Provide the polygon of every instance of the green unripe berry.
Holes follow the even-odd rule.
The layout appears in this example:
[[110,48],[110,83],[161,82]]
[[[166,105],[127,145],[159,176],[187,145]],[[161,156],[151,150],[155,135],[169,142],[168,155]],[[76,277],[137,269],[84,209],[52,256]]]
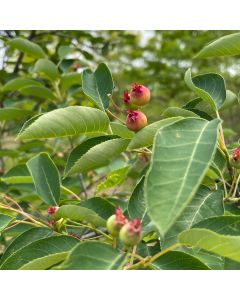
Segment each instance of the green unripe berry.
[[124,216],[119,208],[116,208],[116,210],[115,214],[109,217],[107,221],[106,226],[108,231],[113,237],[117,237],[119,234],[120,229],[126,224],[127,220],[125,216]]
[[141,221],[138,219],[134,219],[123,226],[120,231],[119,236],[119,237],[124,244],[126,246],[131,247],[129,246],[134,246],[140,242],[141,240]]

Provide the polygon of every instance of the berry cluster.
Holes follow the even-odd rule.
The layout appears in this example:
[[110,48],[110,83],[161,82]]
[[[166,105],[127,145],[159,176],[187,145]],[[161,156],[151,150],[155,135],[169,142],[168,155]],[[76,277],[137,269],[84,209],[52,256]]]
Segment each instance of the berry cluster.
[[240,147],[238,147],[234,149],[231,156],[231,162],[232,166],[238,169],[240,169]]
[[115,213],[115,214],[108,218],[107,222],[107,226],[108,232],[114,237],[118,237],[118,235],[120,239],[127,247],[133,246],[139,243],[141,239],[141,221],[138,219],[134,219],[130,221],[128,221],[126,217],[123,214],[120,208],[116,208]]
[[128,91],[124,91],[122,98],[123,103],[129,108],[126,110],[127,114],[126,126],[131,130],[135,132],[139,131],[141,129],[147,125],[147,118],[145,114],[139,110],[140,108],[149,103],[150,99],[150,90],[146,87],[142,85],[135,83],[132,86],[130,93]]

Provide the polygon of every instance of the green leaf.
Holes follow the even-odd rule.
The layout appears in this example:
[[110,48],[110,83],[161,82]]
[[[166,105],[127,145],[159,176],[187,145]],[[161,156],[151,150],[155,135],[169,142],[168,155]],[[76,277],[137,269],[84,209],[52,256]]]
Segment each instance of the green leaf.
[[5,121],[19,119],[23,117],[29,116],[32,115],[32,111],[24,110],[25,109],[11,108],[1,108],[0,111],[0,121]]
[[5,214],[0,213],[0,233],[9,225],[14,218]]
[[209,267],[202,262],[202,261],[195,257],[191,255],[184,252],[178,251],[172,251],[163,255],[156,260],[150,264],[156,268],[156,269],[161,270],[209,270]]
[[182,119],[182,117],[175,117],[173,118],[169,118],[158,121],[151,124],[145,127],[135,134],[130,143],[128,147],[128,150],[131,150],[146,147],[152,146],[154,137],[158,129],[159,129],[167,125],[172,124]]
[[55,98],[55,97],[51,90],[43,86],[39,86],[34,85],[30,86],[27,86],[19,89],[19,92],[23,94],[24,95],[30,96],[34,96],[40,98],[51,100],[54,100]]
[[108,130],[109,120],[106,114],[97,109],[93,108],[76,106],[69,107],[57,109],[41,115],[34,119],[29,119],[24,125],[17,138],[21,140],[26,139],[53,138],[60,137],[73,136],[81,134],[92,133],[104,133]]
[[109,164],[111,160],[115,158],[119,155],[124,151],[125,151],[129,143],[129,140],[120,138],[116,138],[108,137],[108,140],[96,144],[97,138],[91,139],[84,142],[78,146],[71,152],[67,163],[65,172],[65,176],[71,175],[75,173],[81,172],[81,173],[101,167]]
[[19,38],[19,37],[11,40],[8,44],[11,48],[14,48],[32,57],[37,58],[45,58],[46,56],[46,55],[43,50],[39,45],[28,40],[23,38]]
[[46,203],[50,205],[58,205],[60,198],[60,176],[58,171],[54,163],[51,159],[47,153],[40,153],[31,159],[27,162],[27,166],[32,177],[37,193],[42,200]]
[[111,73],[109,69],[106,64],[102,63],[101,64],[100,63],[95,71],[96,72],[90,72],[92,71],[88,69],[83,71],[82,78],[82,84],[83,92],[92,99],[96,106],[102,110],[106,109],[109,105],[109,101],[108,94],[112,94],[112,91],[114,87],[114,85]]
[[35,80],[21,77],[17,77],[19,78],[15,78],[9,81],[3,86],[2,91],[6,92],[7,91],[15,91],[27,86],[41,86],[43,85],[39,82]]
[[111,245],[100,242],[94,241],[88,241],[79,244],[72,250],[64,263],[60,267],[61,269],[70,270],[113,270],[120,269],[125,261],[125,254],[120,252],[116,249],[113,249]]
[[61,46],[59,47],[58,47],[57,51],[59,59],[61,60],[65,58],[67,55],[71,53],[73,49],[71,47],[67,46]]
[[163,111],[162,116],[169,118],[174,117],[180,117],[178,116],[185,117],[198,117],[198,115],[196,113],[192,112],[192,111],[177,107],[171,107],[167,108],[167,109]]
[[115,213],[115,207],[111,202],[106,199],[99,197],[96,197],[88,199],[87,200],[82,203],[81,202],[81,207],[84,207],[94,211],[96,213],[102,218],[105,220],[106,220],[112,215]]
[[239,100],[236,94],[235,94],[229,90],[226,90],[226,98],[223,104],[219,109],[219,111],[224,111],[222,110],[228,109],[234,106],[235,105],[239,104]]
[[56,65],[51,61],[47,59],[41,59],[37,61],[34,67],[33,72],[36,73],[44,78],[46,78],[52,81],[54,81],[58,79],[60,75],[60,74]]
[[24,232],[14,239],[9,245],[4,252],[2,256],[0,261],[0,265],[10,256],[22,248],[33,242],[42,238],[48,237],[53,235],[53,231],[51,229],[47,228],[33,228]]
[[194,58],[218,57],[221,56],[230,56],[239,55],[240,53],[240,33],[233,33],[235,34],[230,34],[222,37],[210,43],[201,50]]
[[199,222],[192,227],[196,228],[205,228],[224,235],[231,235],[240,236],[240,216],[219,216],[217,217],[213,217],[203,220]]
[[216,147],[219,120],[216,119],[210,122],[202,119],[188,118],[177,122],[161,129],[156,133],[153,149],[153,153],[150,166],[145,181],[145,200],[149,215],[152,220],[158,228],[163,237],[166,233],[175,222],[196,192],[209,166],[214,154]]
[[57,211],[54,216],[56,220],[63,218],[65,219],[69,219],[73,221],[80,222],[87,222],[92,224],[96,226],[105,226],[107,221],[100,217],[97,213],[90,209],[83,207],[75,205],[62,205]]
[[128,129],[125,125],[118,123],[114,122],[110,122],[110,127],[111,125],[112,132],[114,135],[118,135],[119,137],[127,139],[132,139],[130,138],[134,137],[134,133]]
[[11,169],[6,173],[5,173],[1,179],[3,181],[8,184],[12,184],[27,183],[32,183],[33,181],[31,176],[25,164],[21,164],[16,166]]
[[128,202],[128,206],[127,208],[129,215],[131,219],[140,218],[144,215],[145,210],[144,193],[144,182],[145,176],[143,176],[140,180],[135,187],[131,196]]
[[180,243],[183,245],[197,247],[214,253],[233,260],[240,262],[240,236],[234,236],[222,235],[207,229],[192,228],[194,229],[187,230],[180,233],[178,238]]
[[74,72],[72,73],[67,73],[62,75],[61,78],[60,85],[61,83],[62,88],[66,90],[70,87],[74,85],[81,85],[82,79],[82,75],[79,73]]
[[43,270],[48,269],[52,266],[64,260],[68,253],[79,241],[73,237],[67,236],[53,236],[40,239],[29,244],[15,252],[6,259],[2,264],[0,269],[5,270],[16,270],[20,269],[25,270]]
[[129,171],[129,166],[128,166],[115,170],[111,171],[107,176],[106,179],[96,186],[96,193],[98,193],[102,191],[116,186],[120,186],[122,182],[123,182],[127,175],[128,169]]
[[223,194],[221,190],[213,191],[207,187],[201,185],[196,194],[190,203],[186,207],[166,234],[163,243],[163,247],[168,247],[175,243],[176,243],[178,234],[183,230],[191,228],[194,224],[210,217],[217,216],[224,214],[223,200]]
[[225,83],[223,77],[218,74],[214,73],[209,73],[196,76],[192,78],[191,73],[191,69],[188,69],[185,74],[185,81],[188,87],[193,91],[201,98],[208,103],[217,110],[219,108],[222,106],[226,98],[226,92]]

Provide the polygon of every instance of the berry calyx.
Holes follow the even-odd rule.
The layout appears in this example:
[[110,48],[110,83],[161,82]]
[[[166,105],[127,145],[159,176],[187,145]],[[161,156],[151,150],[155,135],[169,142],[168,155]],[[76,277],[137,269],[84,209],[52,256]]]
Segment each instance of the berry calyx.
[[122,213],[121,209],[120,208],[116,208],[115,210],[115,214],[108,218],[106,226],[108,230],[108,231],[113,237],[117,237],[119,234],[120,229],[127,223],[127,219],[126,218]]
[[142,112],[141,111],[127,110],[127,116],[126,125],[128,128],[129,129],[136,132],[138,131],[147,125],[147,119],[146,115]]
[[231,156],[231,162],[232,166],[238,169],[240,169],[240,147],[238,147],[234,149]]
[[125,90],[121,99],[122,99],[122,100],[127,106],[129,104],[130,100],[129,92],[126,90]]
[[133,220],[124,225],[120,231],[119,236],[122,242],[127,246],[133,246],[137,244],[141,241],[141,220],[139,219],[133,219]]
[[132,83],[132,88],[130,92],[130,103],[139,106],[143,106],[147,104],[150,100],[150,90],[146,87],[142,85],[135,83],[133,85]]
[[57,209],[56,207],[49,207],[47,210],[48,214],[51,215],[55,214],[55,213]]

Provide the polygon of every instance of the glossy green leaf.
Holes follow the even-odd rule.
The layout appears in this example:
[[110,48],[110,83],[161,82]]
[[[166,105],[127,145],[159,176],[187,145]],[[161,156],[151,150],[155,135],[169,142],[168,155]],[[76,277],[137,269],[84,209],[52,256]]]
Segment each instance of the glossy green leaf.
[[131,196],[128,202],[128,207],[127,207],[129,215],[131,219],[140,218],[144,215],[145,210],[144,193],[144,181],[145,177],[143,176],[140,180],[135,187]]
[[14,91],[18,90],[27,86],[41,86],[43,85],[39,82],[35,80],[21,77],[17,77],[19,78],[15,78],[9,81],[4,85],[2,89],[4,92],[9,91]]
[[191,255],[184,252],[178,251],[170,251],[160,257],[152,263],[151,264],[155,269],[162,270],[207,270],[210,268],[202,262],[202,261],[195,257]]
[[164,247],[168,247],[175,243],[176,243],[178,234],[182,231],[191,228],[195,224],[205,219],[215,216],[219,216],[224,214],[223,199],[223,194],[221,190],[213,191],[207,187],[201,185],[200,187],[190,203],[186,207],[166,234],[163,243]]
[[214,253],[227,258],[240,262],[240,236],[232,236],[219,234],[210,230],[206,229],[192,228],[194,229],[187,230],[180,233],[178,238],[180,243],[183,245],[197,247]]
[[13,48],[17,49],[22,52],[32,57],[37,58],[45,58],[46,55],[41,47],[37,44],[30,41],[26,39],[17,37],[17,38],[12,39],[8,44],[11,48]]
[[83,92],[92,99],[96,106],[102,110],[103,110],[109,106],[109,101],[108,94],[112,94],[112,91],[114,86],[112,76],[110,71],[106,64],[102,63],[100,63],[94,73],[88,69],[83,71],[82,78],[82,84]]
[[156,133],[153,149],[153,153],[150,166],[145,181],[145,200],[149,215],[160,231],[162,237],[167,232],[191,200],[196,192],[209,166],[214,154],[216,147],[219,120],[216,119],[210,122],[202,119],[188,118],[177,122],[161,129]]
[[19,89],[19,92],[23,94],[24,95],[30,96],[34,96],[36,97],[50,100],[54,100],[55,98],[55,96],[50,89],[43,86],[39,86],[33,85],[31,86],[27,86]]
[[22,248],[33,242],[42,238],[48,237],[53,235],[53,231],[51,229],[47,228],[33,228],[24,232],[14,239],[9,245],[4,252],[2,256],[0,261],[0,265],[10,256]]
[[0,213],[0,233],[9,225],[14,218],[8,215]]
[[106,179],[96,186],[96,193],[98,193],[104,190],[115,187],[116,186],[120,186],[122,182],[123,182],[127,175],[128,169],[129,171],[129,166],[128,166],[115,170],[111,171],[107,176]]
[[226,98],[223,104],[219,109],[219,111],[224,111],[222,110],[228,109],[234,106],[239,104],[239,100],[236,94],[235,94],[231,91],[230,90],[226,90]]
[[114,122],[110,122],[110,127],[111,125],[112,132],[114,135],[118,135],[119,137],[127,139],[131,139],[134,135],[134,133],[128,129],[125,125],[118,123]]
[[125,261],[125,254],[120,252],[116,249],[113,249],[111,245],[100,242],[94,241],[88,241],[79,244],[72,250],[64,263],[60,267],[61,269],[70,270],[114,270],[121,269]]
[[15,252],[6,259],[1,266],[0,269],[5,270],[16,270],[20,269],[25,270],[43,270],[48,269],[52,266],[64,260],[68,253],[79,241],[75,238],[68,236],[51,236],[53,237],[48,237],[37,240],[27,245]]
[[163,127],[176,122],[182,119],[182,117],[175,117],[173,118],[169,118],[158,121],[151,124],[145,127],[135,134],[130,143],[128,147],[128,150],[131,150],[146,147],[152,146],[154,137],[158,129],[159,129]]
[[57,211],[55,215],[55,219],[57,220],[61,218],[68,219],[78,222],[87,222],[92,224],[96,226],[105,226],[107,221],[100,217],[97,213],[90,209],[83,207],[75,205],[62,205]]
[[200,75],[193,77],[192,77],[191,73],[191,69],[190,70],[189,68],[185,74],[185,81],[188,87],[193,91],[201,98],[208,103],[217,110],[219,108],[222,106],[226,98],[226,92],[225,83],[223,77],[218,74],[214,73],[209,73]]
[[13,108],[0,108],[0,121],[5,121],[19,119],[28,116],[32,115],[32,111],[24,110],[25,109]]
[[37,61],[34,67],[33,72],[36,73],[42,77],[50,80],[53,81],[57,80],[59,78],[60,74],[57,67],[53,62],[48,59],[41,59]]
[[74,149],[70,154],[67,164],[65,172],[65,176],[71,175],[75,173],[81,172],[81,173],[101,167],[109,164],[111,160],[115,158],[120,155],[124,151],[125,151],[129,143],[129,140],[120,138],[113,138],[99,143],[94,146],[90,146],[91,141],[89,140],[81,144]]
[[72,106],[70,107],[62,108],[51,111],[47,113],[43,114],[32,120],[27,121],[24,125],[18,136],[18,139],[22,139],[49,138],[63,137],[89,133],[104,133],[108,130],[109,120],[106,114],[97,109],[93,108],[76,106]]
[[61,78],[60,83],[63,89],[65,89],[65,90],[74,85],[81,85],[82,81],[82,75],[79,73],[73,72],[71,73],[67,73],[62,75]]
[[54,163],[51,159],[47,153],[40,153],[31,159],[27,162],[27,166],[32,177],[37,193],[42,200],[46,203],[50,205],[57,205],[60,199],[60,186],[61,184],[60,175]]
[[219,57],[217,56],[230,56],[239,55],[240,53],[240,33],[233,33],[235,34],[230,34],[222,37],[210,43],[201,50],[194,58]]

